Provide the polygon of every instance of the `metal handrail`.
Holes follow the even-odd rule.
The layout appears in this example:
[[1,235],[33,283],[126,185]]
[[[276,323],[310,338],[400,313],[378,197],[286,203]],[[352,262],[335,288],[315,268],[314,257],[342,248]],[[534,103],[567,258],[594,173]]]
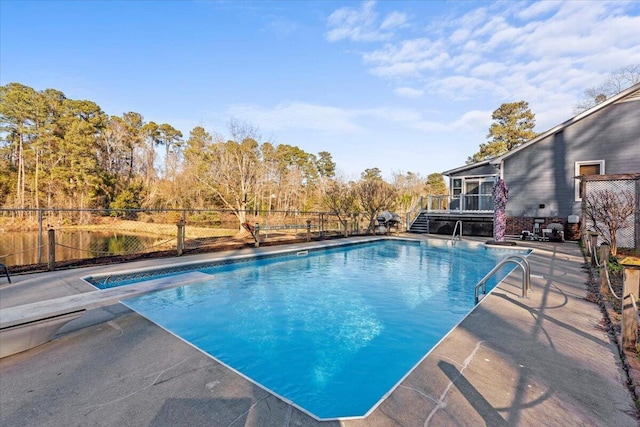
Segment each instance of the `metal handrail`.
[[407,232],[413,224],[418,218],[424,209],[423,201],[423,197],[422,195],[415,204],[414,204],[406,215],[407,217],[406,221],[407,227]]
[[460,226],[459,229],[459,236],[458,240],[462,240],[462,221],[460,220],[458,220],[455,225],[453,233],[451,239],[452,243],[455,240],[456,236],[456,232],[458,229],[458,225]]
[[518,255],[509,255],[502,260],[486,275],[475,285],[475,303],[479,303],[479,290],[482,286],[482,293],[486,295],[486,282],[501,268],[505,265],[510,262],[514,263],[522,269],[522,298],[526,298],[528,291],[531,291],[530,276],[530,265],[528,261],[524,256]]

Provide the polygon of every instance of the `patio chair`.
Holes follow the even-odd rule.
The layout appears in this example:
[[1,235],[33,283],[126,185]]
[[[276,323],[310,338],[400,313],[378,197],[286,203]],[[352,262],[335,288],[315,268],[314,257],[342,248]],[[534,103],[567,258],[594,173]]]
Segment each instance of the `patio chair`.
[[4,269],[4,272],[6,276],[9,283],[11,283],[11,281],[7,266],[4,264],[0,263],[0,269]]

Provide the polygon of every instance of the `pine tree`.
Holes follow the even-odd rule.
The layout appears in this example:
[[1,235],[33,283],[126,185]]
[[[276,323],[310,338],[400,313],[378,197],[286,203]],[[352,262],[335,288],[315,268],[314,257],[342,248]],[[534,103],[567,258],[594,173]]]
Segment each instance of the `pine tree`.
[[504,103],[492,113],[493,122],[487,136],[488,142],[480,145],[480,151],[468,158],[467,164],[474,163],[494,158],[502,155],[516,148],[537,135],[534,131],[535,123],[535,114],[530,110],[527,102],[523,101],[509,103]]

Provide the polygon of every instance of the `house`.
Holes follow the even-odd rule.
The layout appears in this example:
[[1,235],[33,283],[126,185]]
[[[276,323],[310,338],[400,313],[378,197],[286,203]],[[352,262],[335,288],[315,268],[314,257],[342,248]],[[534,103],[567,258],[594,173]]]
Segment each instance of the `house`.
[[640,87],[639,83],[541,134],[506,154],[493,159],[463,166],[443,172],[449,179],[450,194],[446,196],[434,196],[423,199],[416,215],[408,219],[411,231],[424,231],[450,234],[459,219],[463,223],[463,234],[492,236],[493,209],[492,192],[494,181],[499,177],[504,179],[509,189],[509,198],[506,206],[507,224],[506,234],[519,235],[523,230],[532,231],[536,228],[542,229],[552,223],[562,223],[570,237],[578,226],[571,223],[582,216],[582,197],[581,176],[640,173]]

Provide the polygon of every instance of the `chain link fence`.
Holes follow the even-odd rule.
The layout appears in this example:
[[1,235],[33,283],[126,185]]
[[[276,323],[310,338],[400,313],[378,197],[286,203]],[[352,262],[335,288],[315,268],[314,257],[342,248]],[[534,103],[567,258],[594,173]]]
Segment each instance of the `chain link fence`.
[[617,243],[617,247],[624,248],[638,249],[640,241],[640,174],[621,174],[617,175],[596,175],[583,177],[582,189],[583,209],[583,222],[586,226],[585,231],[598,233],[598,245],[604,242],[611,243],[612,238],[608,221],[612,222],[609,218],[619,217],[625,212],[630,214],[625,221],[616,221],[615,225],[617,229],[614,236]]
[[[119,261],[166,254],[175,255],[255,246],[255,238],[241,226],[238,215],[232,210],[200,210],[178,209],[151,210],[31,209],[0,209],[0,263],[7,265],[14,271],[52,269],[94,263],[100,259],[118,257]],[[261,245],[279,242],[290,242],[331,238],[339,236],[365,234],[369,223],[363,214],[341,215],[346,224],[342,223],[337,215],[327,212],[244,211],[245,223],[259,229],[258,238]]]

